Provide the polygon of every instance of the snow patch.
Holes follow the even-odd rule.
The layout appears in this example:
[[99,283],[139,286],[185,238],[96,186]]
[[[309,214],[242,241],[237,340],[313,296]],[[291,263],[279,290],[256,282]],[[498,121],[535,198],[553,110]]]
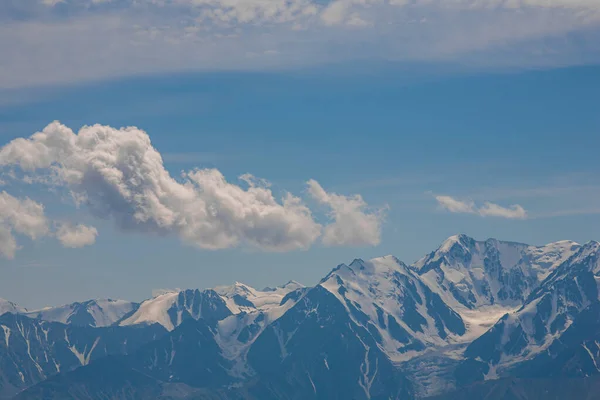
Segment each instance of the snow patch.
[[174,326],[168,314],[168,311],[177,300],[179,293],[175,292],[160,295],[154,298],[144,301],[133,315],[126,319],[120,322],[121,326],[140,324],[151,324],[158,323],[170,331],[174,330]]
[[9,341],[11,333],[11,330],[7,326],[1,325],[2,329],[3,329],[6,346],[8,349],[9,345]]

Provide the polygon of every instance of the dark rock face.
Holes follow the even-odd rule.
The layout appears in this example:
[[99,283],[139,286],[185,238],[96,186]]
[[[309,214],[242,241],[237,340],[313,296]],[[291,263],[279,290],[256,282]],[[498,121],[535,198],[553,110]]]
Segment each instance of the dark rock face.
[[251,392],[259,398],[268,399],[389,399],[412,398],[409,384],[390,362],[366,329],[353,323],[338,300],[324,288],[317,286],[281,318],[267,328],[251,347],[248,357],[251,365],[257,372],[260,381]]
[[177,301],[173,305],[168,311],[171,320],[174,326],[188,319],[193,319],[195,320],[202,319],[207,323],[212,325],[232,314],[221,297],[214,290],[186,290],[179,293]]
[[128,363],[132,369],[145,372],[146,374],[164,382],[172,382],[183,383],[192,387],[218,387],[223,386],[233,381],[228,373],[232,363],[223,357],[221,349],[216,342],[214,334],[205,321],[191,319],[183,322],[178,328],[159,339],[144,346],[127,358]]
[[[172,332],[164,333],[161,337],[138,348],[128,355],[112,356],[102,358],[98,361],[69,372],[59,374],[25,391],[17,398],[22,399],[44,398],[55,399],[68,398],[74,390],[83,398],[147,399],[162,398],[170,392],[177,398],[196,392],[197,388],[221,388],[235,381],[227,374],[231,363],[222,357],[221,350],[215,341],[213,332],[203,320],[188,319]],[[147,326],[135,329],[148,330]]]
[[511,372],[515,375],[534,378],[553,377],[589,377],[599,375],[600,349],[598,345],[600,341],[600,303],[594,303],[581,312],[565,332],[561,335],[559,340],[554,341],[547,351],[530,360],[519,365]]
[[143,373],[132,370],[121,358],[107,357],[92,363],[86,367],[79,368],[73,371],[52,376],[41,384],[28,389],[16,396],[14,400],[31,400],[35,399],[54,400],[61,400],[70,398],[77,399],[123,399],[138,400],[155,399],[159,397],[163,390],[163,383],[148,376]]
[[13,314],[4,314],[0,319],[0,392],[1,396],[8,396],[60,372],[65,372],[90,363],[91,361],[111,355],[131,353],[143,345],[159,338],[167,332],[160,326],[91,328],[36,320]]

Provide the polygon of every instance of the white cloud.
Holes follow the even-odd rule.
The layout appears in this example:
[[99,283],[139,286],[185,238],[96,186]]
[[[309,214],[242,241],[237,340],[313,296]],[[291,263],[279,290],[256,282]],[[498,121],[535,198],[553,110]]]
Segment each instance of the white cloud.
[[[308,182],[309,192],[312,197],[329,208],[330,223],[324,227],[314,220],[311,210],[298,197],[285,192],[280,199],[276,198],[268,181],[246,174],[239,176],[239,184],[228,182],[221,172],[215,169],[196,169],[182,173],[179,180],[174,179],[165,168],[160,154],[152,145],[147,133],[134,127],[118,129],[102,125],[85,126],[76,133],[56,121],[29,138],[15,139],[0,149],[0,166],[19,168],[26,173],[23,178],[32,184],[41,184],[61,188],[72,197],[75,207],[83,206],[98,218],[112,218],[121,230],[157,234],[175,234],[187,243],[206,249],[222,249],[244,244],[267,251],[285,251],[308,248],[320,237],[326,246],[349,245],[378,245],[381,240],[381,228],[384,218],[384,209],[370,209],[360,195],[348,196],[326,192],[314,179]],[[55,236],[66,247],[80,247],[94,243],[98,231],[92,227],[59,223]],[[12,223],[20,232],[36,233],[27,225]]]
[[68,223],[61,223],[55,235],[64,247],[73,248],[78,248],[94,244],[98,233],[96,227],[88,226],[81,224],[75,225]]
[[32,239],[35,239],[48,234],[48,222],[45,216],[43,205],[32,200],[30,198],[18,199],[4,191],[0,193],[0,220],[11,227],[20,234],[28,236]]
[[455,199],[449,196],[436,196],[436,199],[441,207],[453,213],[476,213],[475,203],[471,201],[463,201]]
[[346,19],[349,9],[351,5],[349,1],[337,0],[332,2],[321,12],[320,17],[326,25],[336,25],[342,23]]
[[363,246],[365,245],[374,246],[379,244],[381,240],[381,227],[384,220],[384,210],[380,209],[369,212],[367,204],[360,195],[348,196],[344,196],[339,194],[326,192],[318,182],[314,180],[307,181],[309,194],[320,203],[326,205],[331,209],[329,214],[333,222],[325,226],[322,240],[325,245],[330,246]]
[[182,5],[189,5],[199,10],[203,19],[215,21],[224,25],[252,23],[282,23],[294,21],[314,15],[318,12],[318,4],[310,0],[200,0],[179,0],[178,3]]
[[45,0],[22,0],[0,5],[0,88],[6,88],[78,82],[133,75],[184,71],[281,69],[357,60],[414,61],[459,61],[461,65],[486,66],[518,66],[561,65],[600,60],[599,32],[600,26],[600,3],[596,0],[232,0]]
[[34,240],[48,234],[49,230],[48,223],[44,213],[44,206],[28,198],[20,199],[16,198],[4,191],[0,193],[0,255],[9,258],[14,258],[18,245],[14,233],[27,236]]
[[16,252],[18,248],[16,240],[9,226],[0,223],[0,255],[10,259],[14,258]]
[[216,169],[195,170],[183,173],[181,181],[175,180],[164,167],[162,157],[152,145],[149,136],[143,131],[133,127],[119,129],[98,125],[83,127],[77,134],[62,124],[55,122],[27,139],[15,139],[0,150],[0,166],[18,166],[25,171],[41,176],[49,175],[54,184],[65,188],[94,215],[101,218],[112,218],[122,230],[162,234],[175,234],[188,243],[207,249],[220,249],[245,244],[269,251],[283,251],[308,248],[321,235],[321,225],[314,221],[311,212],[299,198],[287,192],[278,202],[266,181],[247,175],[241,177],[247,188],[232,184]]
[[452,213],[461,213],[476,214],[485,217],[489,216],[494,217],[498,217],[510,219],[524,219],[528,216],[526,211],[521,205],[512,205],[507,208],[490,202],[485,202],[482,206],[478,207],[472,200],[459,200],[449,196],[435,196],[436,199],[440,207]]
[[50,6],[52,7],[57,5],[58,4],[65,3],[65,0],[41,0],[42,4],[47,5],[45,6]]
[[527,212],[522,206],[518,205],[512,205],[507,208],[498,205],[490,202],[485,202],[483,206],[479,208],[479,214],[483,216],[490,216],[506,218],[513,219],[523,219],[527,218]]
[[19,248],[15,234],[24,235],[33,240],[37,240],[43,237],[54,236],[59,240],[64,247],[80,247],[94,243],[98,232],[95,228],[79,224],[75,226],[70,224],[60,223],[56,232],[50,231],[50,222],[45,213],[43,205],[27,197],[23,198],[17,198],[4,191],[0,193],[0,256],[11,259],[15,257],[16,253]]

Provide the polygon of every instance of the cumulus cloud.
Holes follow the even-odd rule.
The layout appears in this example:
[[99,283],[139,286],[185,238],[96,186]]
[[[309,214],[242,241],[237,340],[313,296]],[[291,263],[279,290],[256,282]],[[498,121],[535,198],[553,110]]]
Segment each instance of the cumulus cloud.
[[55,121],[28,139],[20,138],[14,140],[0,149],[0,166],[17,166],[28,173],[52,178],[47,181],[69,191],[79,204],[84,205],[94,216],[113,219],[122,230],[160,234],[175,234],[188,243],[207,249],[221,249],[246,244],[268,251],[284,251],[308,248],[321,235],[321,225],[314,220],[311,212],[298,197],[286,192],[280,200],[276,198],[267,182],[247,174],[241,177],[245,187],[231,183],[216,169],[198,169],[183,173],[180,180],[174,179],[164,167],[162,157],[152,145],[148,133],[133,127],[118,129],[102,125],[85,126],[77,133]]
[[48,221],[44,213],[44,206],[28,198],[20,199],[16,198],[4,191],[0,193],[0,255],[9,258],[14,258],[18,245],[14,233],[27,236],[34,240],[48,234],[49,230]]
[[0,89],[45,84],[56,84],[142,74],[184,71],[280,69],[311,65],[320,65],[359,59],[393,61],[458,61],[462,64],[501,66],[561,65],[599,60],[598,31],[600,27],[600,3],[594,0],[241,0],[21,0],[17,2],[0,2],[0,71]]
[[64,247],[73,248],[78,248],[94,244],[98,233],[96,227],[88,226],[81,224],[75,225],[68,223],[60,223],[55,235]]
[[[308,193],[320,203],[328,207],[331,222],[324,227],[314,219],[311,211],[298,196],[286,192],[277,199],[268,181],[246,174],[240,176],[238,183],[229,182],[218,169],[196,169],[182,173],[180,179],[176,179],[165,169],[161,155],[152,145],[147,133],[135,127],[117,129],[103,125],[85,126],[76,133],[58,122],[54,122],[28,138],[17,138],[0,149],[0,166],[22,169],[28,182],[62,188],[70,194],[76,207],[84,207],[97,218],[112,219],[121,230],[162,235],[175,234],[185,242],[206,249],[223,249],[243,244],[267,251],[286,251],[309,248],[320,236],[326,246],[349,245],[378,245],[381,239],[381,228],[384,218],[384,209],[370,209],[360,195],[348,196],[326,192],[314,179],[308,182]],[[94,243],[97,233],[95,228],[82,225],[59,224],[55,235],[65,247],[80,247]]]
[[477,206],[472,200],[459,200],[449,196],[435,196],[436,199],[440,207],[452,213],[461,213],[476,214],[485,217],[490,216],[511,219],[523,219],[527,218],[527,212],[521,205],[512,205],[508,207],[503,207],[497,204],[489,202],[485,202],[482,206]]
[[346,196],[325,191],[321,185],[315,180],[308,180],[308,191],[311,196],[320,203],[328,206],[330,209],[329,215],[333,222],[325,226],[322,239],[323,243],[328,246],[341,246],[345,245],[356,246],[363,246],[365,245],[374,246],[379,244],[381,240],[381,227],[384,220],[384,209],[369,210],[368,205],[360,195]]
[[20,247],[15,236],[20,235],[28,237],[32,240],[37,240],[44,237],[56,237],[64,247],[80,247],[94,243],[97,235],[97,229],[83,225],[73,225],[59,222],[57,231],[50,230],[50,221],[45,214],[45,210],[43,205],[27,197],[23,198],[17,198],[2,190],[0,194],[0,256],[10,259],[14,258]]

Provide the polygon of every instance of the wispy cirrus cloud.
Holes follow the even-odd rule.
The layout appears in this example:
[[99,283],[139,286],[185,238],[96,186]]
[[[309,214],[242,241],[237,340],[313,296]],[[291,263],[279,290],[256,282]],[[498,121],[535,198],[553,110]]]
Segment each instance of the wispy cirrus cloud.
[[588,62],[600,59],[600,7],[595,0],[327,0],[67,0],[60,1],[23,0],[0,3],[0,50],[4,54],[0,61],[0,88],[70,83],[133,75],[183,71],[246,70],[282,69],[358,60],[406,62],[411,61],[458,61],[462,64],[504,66],[550,65]]
[[479,206],[471,200],[461,200],[448,196],[437,195],[435,198],[441,208],[452,213],[462,213],[479,215],[483,217],[495,217],[511,219],[526,219],[528,216],[527,211],[520,205],[512,205],[507,208],[491,202],[485,202]]

